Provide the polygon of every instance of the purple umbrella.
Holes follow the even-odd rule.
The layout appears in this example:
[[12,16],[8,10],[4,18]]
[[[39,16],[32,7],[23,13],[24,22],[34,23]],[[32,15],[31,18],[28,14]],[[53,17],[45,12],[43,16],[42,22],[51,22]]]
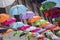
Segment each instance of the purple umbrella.
[[35,17],[35,15],[33,11],[28,11],[26,15],[27,19],[32,18],[34,15]]

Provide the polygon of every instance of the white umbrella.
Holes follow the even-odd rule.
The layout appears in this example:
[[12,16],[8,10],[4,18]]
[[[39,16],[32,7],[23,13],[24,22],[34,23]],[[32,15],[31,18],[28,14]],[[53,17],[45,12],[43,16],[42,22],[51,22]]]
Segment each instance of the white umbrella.
[[0,8],[3,8],[12,4],[15,0],[0,0]]

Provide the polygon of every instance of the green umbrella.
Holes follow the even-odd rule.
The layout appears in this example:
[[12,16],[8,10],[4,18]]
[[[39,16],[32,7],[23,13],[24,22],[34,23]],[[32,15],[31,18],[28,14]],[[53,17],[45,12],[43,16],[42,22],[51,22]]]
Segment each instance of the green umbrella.
[[37,26],[41,25],[42,24],[46,23],[46,20],[42,19],[37,21],[36,21],[34,25]]
[[40,6],[40,10],[45,10],[53,7],[57,5],[55,4],[57,3],[49,1],[44,3]]
[[55,17],[55,21],[60,21],[60,17],[56,18]]
[[60,31],[59,31],[55,34],[60,34]]
[[51,40],[49,38],[46,40]]
[[45,24],[47,21],[43,19],[40,20],[41,24]]
[[34,24],[35,26],[39,26],[41,24],[40,21],[41,20],[36,21]]
[[27,37],[28,37],[33,33],[30,32],[25,35]]
[[14,37],[19,36],[20,36],[20,33],[21,35],[23,31],[16,31],[13,36],[16,36]]

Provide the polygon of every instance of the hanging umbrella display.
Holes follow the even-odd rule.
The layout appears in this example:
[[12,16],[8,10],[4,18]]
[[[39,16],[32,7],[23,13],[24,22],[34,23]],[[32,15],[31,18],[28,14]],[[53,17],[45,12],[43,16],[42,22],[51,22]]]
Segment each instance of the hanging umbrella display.
[[9,12],[10,15],[19,15],[23,13],[26,13],[28,9],[26,6],[22,5],[16,5],[12,7]]
[[27,11],[26,13],[22,14],[21,14],[19,18],[25,22],[23,23],[27,23],[27,21],[26,20],[33,17],[35,15],[33,11]]
[[44,19],[46,19],[51,22],[52,22],[52,20],[44,15],[43,11],[51,8],[55,6],[56,4],[57,3],[50,1],[46,1],[48,2],[43,2],[41,6],[39,7],[41,14],[42,15]]
[[[19,36],[19,34],[21,34],[21,33],[24,35],[26,34],[26,32],[32,32],[33,33],[33,32],[41,33],[46,31],[46,29],[40,29],[40,28],[37,28],[33,26],[25,25],[22,22],[15,22],[15,23],[11,24],[11,26],[10,26],[11,28],[18,28],[19,27],[19,29],[25,31],[25,33],[23,34],[22,32],[18,32],[14,34],[14,36]],[[10,33],[12,30],[8,30],[7,33]],[[41,20],[42,21],[42,20]],[[43,21],[44,21],[44,20]],[[20,36],[21,36],[21,35]],[[28,35],[27,36],[28,36]]]
[[48,16],[51,18],[55,18],[60,16],[60,8],[59,7],[55,7],[53,8],[52,8],[46,11],[45,14],[48,18]]
[[45,10],[53,7],[57,5],[55,4],[57,3],[49,1],[44,3],[40,6],[40,10]]
[[[30,11],[30,12],[28,12],[26,13],[27,9],[24,5],[17,5],[11,8],[11,10],[9,11],[10,12],[10,15],[19,15],[22,14],[23,15],[23,17],[21,17],[21,20],[22,18],[25,19],[25,17],[27,17],[29,23],[33,23],[33,22],[36,22],[37,23],[37,26],[39,24],[39,26],[44,25],[44,27],[45,29],[42,29],[42,27],[40,28],[38,27],[31,26],[29,25],[28,24],[26,25],[23,22],[15,22],[16,20],[15,18],[12,17],[11,18],[9,18],[9,15],[7,15],[7,17],[6,16],[1,15],[3,18],[1,19],[1,21],[4,20],[3,22],[1,22],[2,23],[4,22],[5,25],[7,25],[10,24],[10,26],[12,29],[8,29],[6,32],[3,33],[3,34],[7,34],[14,31],[13,30],[17,29],[17,30],[20,30],[15,32],[13,36],[17,37],[16,36],[22,36],[25,35],[26,36],[29,37],[29,36],[32,36],[34,32],[37,38],[39,37],[39,38],[43,38],[41,40],[43,39],[46,40],[44,39],[45,38],[45,35],[41,34],[44,33],[46,30],[54,30],[54,28],[56,28],[57,26],[54,26],[53,24],[50,24],[50,22],[48,24],[47,21],[41,18],[40,16],[34,16],[35,15],[33,12]],[[56,40],[57,39],[58,40],[58,37],[54,35],[52,32],[48,32],[46,33],[47,36],[50,36],[53,40],[55,39]],[[36,33],[38,33],[38,35],[36,35]],[[16,6],[18,6],[17,8]],[[22,6],[24,6],[23,8]],[[38,22],[36,22],[37,20]],[[12,22],[14,22],[13,24]],[[60,35],[59,33],[60,33],[60,32],[58,33]],[[48,40],[49,37],[47,39]],[[26,16],[25,13],[26,13]],[[5,18],[6,18],[6,21]],[[1,27],[2,30],[3,30]],[[6,24],[6,23],[8,23]],[[45,26],[45,25],[47,25]],[[14,29],[12,30],[12,29]],[[51,34],[53,34],[51,35]],[[24,7],[25,7],[25,8]],[[25,16],[24,15],[25,15]],[[38,21],[39,20],[39,21]],[[12,23],[12,24],[11,23]],[[5,30],[5,29],[4,29]],[[20,31],[21,30],[21,31]],[[39,34],[40,33],[40,34]],[[54,35],[54,36],[53,36]],[[55,36],[55,37],[54,36]],[[57,38],[56,37],[57,37]]]
[[0,8],[3,8],[12,4],[15,0],[0,0]]
[[[42,29],[40,31],[40,29],[41,28],[37,28],[32,26],[30,27],[29,25],[25,25],[18,28],[20,29],[18,30],[22,30],[26,33],[27,32],[34,31],[36,32],[39,31],[40,32],[46,31]],[[18,36],[18,35],[22,33],[20,32],[17,33],[19,34],[15,33],[14,35]],[[14,24],[12,27],[15,26],[16,27]],[[20,25],[17,25],[17,22],[16,25],[18,26]],[[23,32],[22,34],[24,35]],[[37,31],[36,31],[34,30],[37,30]],[[38,30],[37,29],[39,29],[39,30]],[[43,31],[42,31],[42,30],[43,30]]]

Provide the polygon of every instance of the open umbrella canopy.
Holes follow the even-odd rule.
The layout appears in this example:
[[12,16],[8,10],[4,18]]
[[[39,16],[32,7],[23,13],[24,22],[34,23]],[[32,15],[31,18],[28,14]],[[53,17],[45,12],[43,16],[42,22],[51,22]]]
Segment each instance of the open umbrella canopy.
[[2,13],[1,15],[0,13],[0,23],[2,23],[9,19],[11,17],[7,14]]
[[47,17],[50,16],[48,17],[55,18],[60,16],[60,8],[59,7],[56,7],[52,8],[46,11],[45,14]]
[[1,24],[3,27],[11,24],[15,22],[16,20],[17,19],[12,17],[10,18]]
[[12,4],[15,0],[0,0],[0,8],[3,8]]
[[40,6],[40,10],[45,10],[53,7],[57,5],[55,4],[57,3],[49,1],[44,3]]
[[60,17],[56,17],[58,18],[55,18],[55,21],[59,22],[60,21]]
[[12,24],[11,23],[10,27],[16,29],[14,28],[22,27],[24,24],[21,22],[16,22]]
[[16,31],[13,36],[17,37],[18,36],[24,32],[22,31]]
[[60,34],[60,31],[59,31],[55,34]]
[[56,3],[56,7],[60,7],[60,0],[45,0],[47,1],[51,1]]
[[35,15],[33,11],[28,11],[25,13],[20,15],[20,19],[24,20],[27,19],[31,18]]
[[22,5],[16,5],[12,7],[9,12],[10,15],[20,15],[22,13],[26,13],[28,9],[26,6]]

